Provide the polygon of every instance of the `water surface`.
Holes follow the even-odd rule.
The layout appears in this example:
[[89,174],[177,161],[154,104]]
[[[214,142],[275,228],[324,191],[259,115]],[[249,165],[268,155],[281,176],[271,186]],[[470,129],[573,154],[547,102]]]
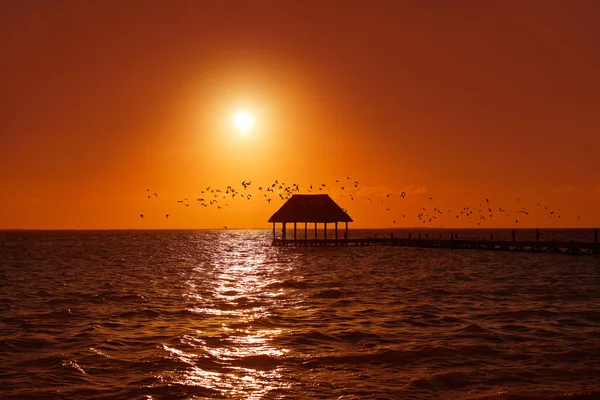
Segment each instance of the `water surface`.
[[562,396],[568,392],[592,392],[600,386],[600,258],[591,256],[386,247],[276,248],[270,245],[271,231],[116,231],[0,232],[0,398],[207,398],[240,399],[280,398],[409,399],[475,398],[514,395]]

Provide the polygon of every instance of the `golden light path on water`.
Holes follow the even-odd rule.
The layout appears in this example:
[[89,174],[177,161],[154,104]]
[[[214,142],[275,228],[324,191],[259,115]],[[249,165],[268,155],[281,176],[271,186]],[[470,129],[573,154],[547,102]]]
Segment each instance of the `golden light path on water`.
[[188,291],[184,295],[188,304],[191,300],[198,305],[187,308],[192,314],[205,317],[198,322],[195,334],[182,336],[181,341],[187,347],[187,351],[163,345],[164,349],[174,357],[190,366],[176,377],[175,383],[212,389],[221,395],[237,398],[259,399],[275,390],[289,388],[290,384],[282,378],[280,364],[277,360],[289,353],[288,349],[274,346],[272,341],[286,332],[282,330],[256,326],[272,315],[272,311],[283,306],[288,309],[301,300],[283,299],[284,289],[269,289],[269,285],[279,282],[275,277],[280,277],[284,269],[289,268],[289,263],[272,262],[268,253],[272,248],[257,249],[255,241],[247,240],[248,245],[240,246],[239,232],[231,232],[231,241],[227,241],[227,235],[220,234],[210,245],[221,259],[209,258],[195,268],[186,281]]

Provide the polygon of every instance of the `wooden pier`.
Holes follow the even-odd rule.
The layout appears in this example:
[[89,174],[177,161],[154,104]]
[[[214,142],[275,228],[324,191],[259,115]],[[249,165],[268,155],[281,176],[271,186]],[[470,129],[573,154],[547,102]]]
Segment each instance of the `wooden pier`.
[[[440,238],[436,239],[429,237],[428,232],[423,239],[420,232],[417,237],[412,237],[410,232],[408,238],[395,238],[393,234],[388,237],[375,237],[349,238],[348,223],[354,220],[326,194],[303,195],[295,194],[267,221],[273,224],[273,246],[395,246],[425,248],[464,249],[506,251],[523,251],[539,253],[554,253],[578,255],[588,254],[599,255],[600,251],[599,234],[598,229],[594,229],[594,242],[556,241],[540,240],[540,229],[535,230],[535,240],[517,240],[515,228],[511,234],[511,240],[495,240],[492,233],[489,240],[475,239],[459,239],[456,233],[451,234],[449,239]],[[327,223],[334,224],[334,238],[327,238]],[[293,239],[287,239],[287,223],[293,223]],[[303,239],[298,238],[297,223],[304,223]],[[338,222],[346,223],[342,238],[338,237]],[[275,223],[282,223],[281,238],[277,238]],[[308,223],[314,224],[314,234],[312,238],[308,237]],[[317,225],[323,223],[323,238],[319,237]]]
[[486,240],[444,239],[395,238],[392,236],[387,238],[378,237],[370,238],[335,239],[273,239],[273,246],[395,246],[425,248],[462,249],[501,251],[522,251],[538,253],[555,253],[575,255],[600,255],[600,243],[584,243],[565,241],[542,241]]

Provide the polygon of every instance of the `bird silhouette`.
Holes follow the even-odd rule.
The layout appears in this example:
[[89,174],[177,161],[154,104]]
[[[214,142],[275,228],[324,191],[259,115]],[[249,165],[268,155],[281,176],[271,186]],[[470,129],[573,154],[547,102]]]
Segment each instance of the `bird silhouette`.
[[166,214],[166,218],[168,219],[169,218],[169,214]]
[[144,214],[140,214],[138,215],[142,218],[144,218]]

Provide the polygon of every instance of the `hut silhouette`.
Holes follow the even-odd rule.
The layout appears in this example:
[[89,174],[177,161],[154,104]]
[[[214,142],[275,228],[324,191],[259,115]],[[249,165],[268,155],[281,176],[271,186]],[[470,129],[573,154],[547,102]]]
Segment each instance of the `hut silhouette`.
[[272,215],[268,222],[273,223],[273,239],[276,240],[275,227],[275,223],[282,223],[282,239],[286,241],[286,227],[287,223],[294,223],[294,240],[297,240],[297,223],[304,223],[304,239],[307,240],[307,223],[314,223],[314,239],[318,239],[318,235],[317,224],[322,223],[324,234],[323,239],[327,239],[327,223],[333,223],[335,227],[335,239],[338,239],[338,222],[345,222],[345,231],[344,238],[348,240],[348,222],[353,222],[352,218],[336,203],[326,194],[295,194],[285,202],[279,210]]

